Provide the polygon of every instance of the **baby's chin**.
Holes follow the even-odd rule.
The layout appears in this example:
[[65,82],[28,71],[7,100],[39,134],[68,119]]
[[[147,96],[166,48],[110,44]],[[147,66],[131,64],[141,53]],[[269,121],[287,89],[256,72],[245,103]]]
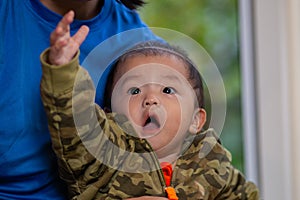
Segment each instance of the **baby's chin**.
[[139,137],[140,138],[147,139],[147,140],[151,138],[155,137],[161,133],[163,127],[160,127],[158,124],[154,123],[148,123],[142,126],[135,124],[133,124],[134,127]]
[[167,143],[169,144],[161,145],[157,145],[157,143],[148,141],[160,162],[167,162],[171,163],[177,160],[180,154],[180,151],[182,146],[178,144],[177,145],[171,144]]

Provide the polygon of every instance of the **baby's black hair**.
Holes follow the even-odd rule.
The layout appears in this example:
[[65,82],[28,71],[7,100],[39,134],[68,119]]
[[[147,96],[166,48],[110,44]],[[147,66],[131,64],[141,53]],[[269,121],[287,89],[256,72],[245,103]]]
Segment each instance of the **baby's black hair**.
[[113,86],[114,75],[117,69],[118,64],[125,62],[127,58],[133,57],[137,55],[152,56],[160,56],[173,55],[184,63],[186,64],[189,74],[188,80],[196,95],[199,107],[204,109],[204,95],[202,78],[195,65],[190,59],[185,51],[178,47],[173,46],[166,43],[155,41],[149,41],[143,42],[138,44],[132,48],[127,51],[118,58],[109,74],[108,78],[108,82],[106,83],[104,107],[111,109],[111,97]]

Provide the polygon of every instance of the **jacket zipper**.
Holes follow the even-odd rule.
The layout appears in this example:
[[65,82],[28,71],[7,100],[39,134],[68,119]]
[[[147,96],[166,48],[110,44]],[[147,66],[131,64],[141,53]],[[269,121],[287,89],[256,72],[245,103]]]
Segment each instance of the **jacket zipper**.
[[[158,175],[162,185],[162,190],[164,194],[166,194],[165,189],[167,186],[166,187],[166,182],[164,177],[163,172],[159,163],[159,161],[156,154],[151,146],[146,139],[142,139],[145,141],[147,149],[148,148],[150,152],[150,154],[155,164],[156,170],[157,168]],[[172,178],[173,180],[173,175]]]

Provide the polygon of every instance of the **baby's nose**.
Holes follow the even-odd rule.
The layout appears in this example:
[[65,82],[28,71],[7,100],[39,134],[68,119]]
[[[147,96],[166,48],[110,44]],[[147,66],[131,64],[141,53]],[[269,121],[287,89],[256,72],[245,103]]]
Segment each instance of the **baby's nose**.
[[143,106],[148,107],[146,106],[158,105],[159,103],[158,97],[157,99],[155,96],[151,95],[152,96],[149,95],[147,96],[146,96],[143,102]]

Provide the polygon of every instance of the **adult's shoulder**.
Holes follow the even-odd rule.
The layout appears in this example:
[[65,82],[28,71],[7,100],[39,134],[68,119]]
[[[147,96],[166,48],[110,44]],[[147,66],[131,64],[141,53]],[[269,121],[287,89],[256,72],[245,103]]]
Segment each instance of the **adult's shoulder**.
[[[0,9],[4,7],[5,7],[5,4],[6,6],[9,1],[10,0],[1,0],[0,3]],[[13,1],[15,0],[11,0]],[[1,13],[2,13],[2,12],[1,11]]]
[[[0,14],[1,18],[5,18],[3,17],[12,10],[13,6],[17,8],[17,7],[13,5],[16,5],[18,1],[16,0],[0,0]],[[23,3],[23,2],[24,1],[20,0],[20,2]]]

